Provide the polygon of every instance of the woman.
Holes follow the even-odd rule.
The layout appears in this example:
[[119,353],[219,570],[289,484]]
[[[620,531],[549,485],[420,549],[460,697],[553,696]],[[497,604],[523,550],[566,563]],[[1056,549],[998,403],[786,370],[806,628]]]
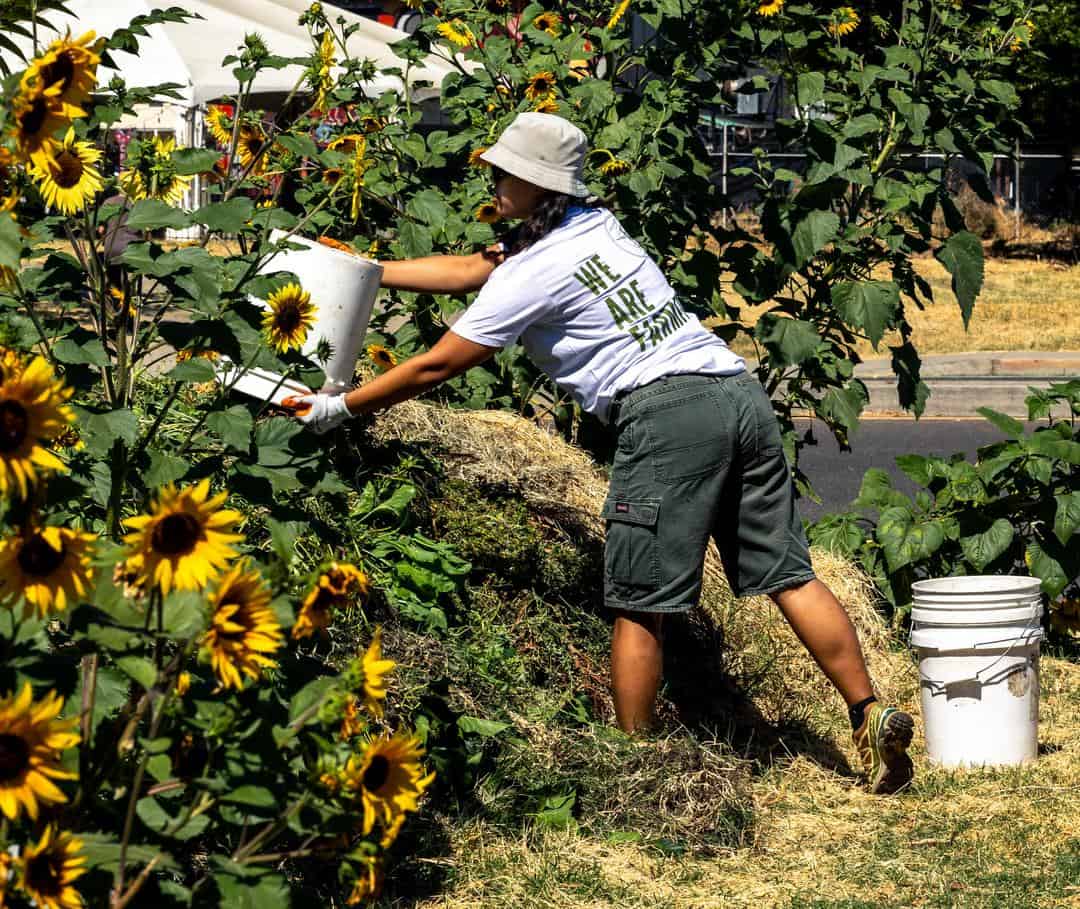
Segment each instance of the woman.
[[713,535],[735,594],[769,594],[848,705],[855,739],[874,793],[894,792],[911,782],[912,764],[906,753],[914,728],[910,715],[876,702],[856,633],[843,607],[814,575],[771,402],[741,359],[685,311],[658,268],[608,211],[582,204],[588,192],[580,177],[587,147],[585,134],[557,114],[522,113],[481,157],[491,165],[499,215],[523,222],[505,245],[469,256],[443,256],[384,263],[383,286],[407,290],[455,293],[481,289],[473,303],[430,351],[411,358],[367,384],[342,395],[312,394],[291,399],[298,419],[318,432],[418,395],[480,363],[519,338],[529,356],[585,409],[612,425],[618,441],[606,505],[605,602],[615,613],[611,654],[614,701],[619,726],[630,733],[650,724],[662,668],[663,614],[687,611],[699,601],[706,541]]

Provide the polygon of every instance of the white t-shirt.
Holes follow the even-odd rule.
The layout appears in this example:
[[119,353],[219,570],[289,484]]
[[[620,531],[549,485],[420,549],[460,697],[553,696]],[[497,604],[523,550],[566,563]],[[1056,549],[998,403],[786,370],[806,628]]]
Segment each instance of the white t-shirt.
[[574,206],[562,224],[527,249],[508,258],[494,270],[472,304],[451,327],[456,334],[481,345],[503,348],[520,339],[528,356],[585,410],[605,421],[615,394],[672,374],[730,375],[744,371],[746,362],[701,325],[697,317],[682,308],[673,289],[654,262],[608,210]]

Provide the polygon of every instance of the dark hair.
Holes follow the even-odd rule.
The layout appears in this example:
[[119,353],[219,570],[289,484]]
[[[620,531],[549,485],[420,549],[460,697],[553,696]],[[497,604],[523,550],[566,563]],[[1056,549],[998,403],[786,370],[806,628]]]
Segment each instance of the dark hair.
[[568,208],[574,205],[588,205],[585,199],[556,192],[549,192],[539,202],[531,214],[513,232],[506,255],[511,256],[528,248],[537,242],[561,224],[565,219]]

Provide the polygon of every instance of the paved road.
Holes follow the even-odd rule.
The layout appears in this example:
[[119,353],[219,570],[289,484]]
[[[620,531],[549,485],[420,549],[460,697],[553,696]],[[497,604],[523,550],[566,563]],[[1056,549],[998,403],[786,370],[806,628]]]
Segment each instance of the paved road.
[[[814,433],[819,445],[805,448],[801,457],[804,469],[824,502],[820,506],[807,499],[800,500],[800,510],[805,518],[816,519],[830,511],[844,510],[857,495],[865,471],[872,467],[883,468],[891,474],[897,487],[909,494],[918,489],[895,465],[895,456],[911,453],[944,456],[960,451],[972,458],[977,448],[1002,438],[1001,432],[982,419],[966,420],[925,419],[917,422],[909,419],[880,419],[864,418],[857,432],[851,439],[852,452],[843,453],[822,423],[815,423]],[[809,421],[801,421],[800,428],[809,427]]]

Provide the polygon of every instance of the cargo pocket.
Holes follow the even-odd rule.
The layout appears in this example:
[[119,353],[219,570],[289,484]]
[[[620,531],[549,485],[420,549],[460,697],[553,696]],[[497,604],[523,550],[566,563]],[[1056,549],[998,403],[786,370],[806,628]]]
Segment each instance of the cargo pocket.
[[660,564],[656,528],[660,501],[656,500],[628,500],[610,496],[604,505],[602,516],[606,521],[605,560],[605,579],[608,596],[622,602],[633,603],[656,591],[660,585]]

